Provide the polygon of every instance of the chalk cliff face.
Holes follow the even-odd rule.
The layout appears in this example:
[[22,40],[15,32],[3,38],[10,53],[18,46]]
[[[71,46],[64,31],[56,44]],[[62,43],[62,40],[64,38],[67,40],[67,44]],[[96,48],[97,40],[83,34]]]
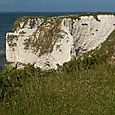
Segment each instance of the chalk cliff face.
[[22,18],[19,20],[17,20],[14,28],[14,32],[11,33],[7,33],[6,38],[6,58],[8,62],[13,62],[15,66],[18,63],[26,64],[31,63],[29,64],[34,64],[35,67],[40,67],[44,69],[55,68],[57,67],[57,64],[61,65],[65,62],[70,61],[73,57],[77,57],[89,51],[93,50],[101,45],[111,33],[115,28],[115,16],[113,15],[98,15],[94,16],[90,15],[91,16],[70,17],[72,16],[64,17],[65,16],[57,17],[44,18],[40,17],[26,17]]

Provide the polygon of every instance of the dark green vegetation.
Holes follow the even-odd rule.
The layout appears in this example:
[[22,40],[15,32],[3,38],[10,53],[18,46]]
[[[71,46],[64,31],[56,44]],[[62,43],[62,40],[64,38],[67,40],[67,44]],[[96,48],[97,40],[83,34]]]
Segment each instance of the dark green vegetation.
[[76,60],[73,58],[69,63],[64,63],[63,67],[59,66],[57,70],[51,70],[43,71],[39,68],[34,69],[33,65],[27,65],[24,69],[20,70],[13,69],[4,71],[0,75],[0,109],[1,115],[115,115],[115,31],[113,31],[106,41],[102,45],[102,47],[83,55]]
[[[60,35],[61,30],[60,29],[60,24],[62,20],[63,17],[27,17],[27,16],[16,20],[15,25],[14,23],[13,31],[17,31],[20,28],[24,28],[24,27],[27,23],[30,18],[30,28],[31,30],[34,26],[36,22],[37,19],[38,21],[38,18],[41,18],[41,22],[42,21],[40,25],[39,24],[37,30],[32,34],[34,35],[31,35],[29,39],[25,39],[24,45],[25,45],[24,49],[27,50],[30,48],[35,54],[36,52],[40,51],[39,56],[44,54],[47,53],[52,52],[53,47],[55,43],[58,39]],[[13,40],[14,39],[9,39],[10,38],[12,38],[12,36],[9,36],[8,38],[9,41],[11,41],[11,43],[8,42],[10,46],[15,44],[12,44]],[[20,23],[23,23],[23,27],[20,27]],[[23,36],[24,32],[19,33]],[[38,34],[38,30],[39,30],[39,37]]]
[[70,16],[70,14],[62,16],[46,17],[42,16],[30,16],[32,17],[28,16],[25,16],[17,19],[14,24],[13,29],[13,31],[16,31],[19,27],[20,29],[20,22],[24,22],[24,26],[25,26],[29,19],[35,19],[40,18],[46,20],[51,19],[52,20],[54,18],[61,18],[61,19],[65,18],[69,18],[78,19],[82,16],[94,16],[94,18],[98,21],[99,21],[97,17],[97,15],[115,15],[114,13],[108,12],[98,12],[94,13],[87,13],[75,14],[71,14]]
[[[25,47],[25,48],[27,51],[30,47],[35,54],[37,52],[40,51],[39,56],[40,56],[46,53],[52,52],[55,42],[58,40],[59,36],[61,36],[60,33],[61,32],[60,28],[60,24],[62,20],[63,19],[61,19],[57,17],[56,19],[50,18],[50,19],[48,18],[44,19],[40,26],[38,28],[29,39],[26,39],[24,43]],[[38,38],[37,36],[38,32],[37,34],[38,31],[39,29],[39,33],[40,31]]]
[[[98,15],[112,15],[112,13],[103,13],[100,12],[96,13],[92,13],[78,14],[66,15],[62,16],[46,17],[41,16],[37,17],[31,17],[27,16],[17,19],[14,25],[13,30],[14,31],[18,31],[18,29],[23,28],[24,28],[27,23],[30,22],[29,25],[30,25],[30,29],[32,29],[36,23],[37,20],[40,19],[41,19],[40,25],[39,23],[37,29],[29,38],[26,39],[25,37],[24,44],[23,42],[24,46],[25,51],[26,50],[31,49],[35,54],[39,52],[38,56],[52,52],[52,50],[57,40],[64,37],[59,33],[61,32],[61,28],[60,25],[63,19],[66,18],[71,18],[72,20],[76,20],[76,19],[80,20],[81,18],[79,17],[84,16],[92,16],[96,19],[94,20],[101,21],[98,19]],[[7,43],[9,43],[9,47],[10,45],[14,51],[14,48],[17,44],[14,42],[13,41],[12,36],[9,36],[8,40],[11,41]],[[23,30],[22,32],[18,33],[22,36],[24,36],[25,32]],[[20,25],[22,22],[23,26],[21,28]]]
[[75,14],[71,14],[70,16],[70,14],[62,16],[52,16],[54,17],[47,16],[49,17],[45,16],[24,16],[20,18],[18,18],[15,22],[13,27],[13,31],[16,31],[19,26],[20,28],[20,22],[24,22],[24,26],[28,21],[30,19],[35,19],[39,18],[47,20],[50,19],[58,17],[59,18],[63,18],[61,19],[66,18],[72,18],[72,17],[76,19],[82,16],[94,16],[95,18],[96,19],[97,19],[97,15],[115,15],[115,13],[107,12],[96,12],[94,13],[85,13]]
[[4,68],[5,58],[6,54],[5,53],[5,49],[0,49],[0,70],[1,72]]
[[20,29],[20,23],[23,22],[24,22],[24,25],[28,22],[29,18],[28,16],[23,16],[25,17],[19,18],[15,21],[13,28],[13,31],[16,31],[19,27]]
[[9,45],[12,49],[13,51],[16,46],[17,46],[16,41],[18,40],[18,36],[16,35],[8,35],[7,37],[7,41]]

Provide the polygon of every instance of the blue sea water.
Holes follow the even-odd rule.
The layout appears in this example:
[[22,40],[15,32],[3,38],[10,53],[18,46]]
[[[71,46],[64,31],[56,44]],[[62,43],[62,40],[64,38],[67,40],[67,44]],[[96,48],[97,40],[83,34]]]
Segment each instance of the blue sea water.
[[[11,32],[12,30],[13,25],[16,19],[23,16],[56,16],[68,14],[75,14],[75,11],[74,13],[70,12],[12,12],[14,13],[8,12],[0,12],[0,50],[4,50],[5,52],[5,37],[7,32]],[[4,69],[4,65],[6,61],[5,55],[1,54],[0,55],[0,70],[3,70]]]

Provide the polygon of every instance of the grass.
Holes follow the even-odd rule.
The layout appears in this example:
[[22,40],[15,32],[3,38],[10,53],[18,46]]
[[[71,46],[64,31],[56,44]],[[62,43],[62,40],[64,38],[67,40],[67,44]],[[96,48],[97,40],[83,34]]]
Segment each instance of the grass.
[[[101,114],[114,115],[115,113],[115,89],[114,85],[115,81],[115,66],[113,66],[104,64],[99,66],[94,69],[90,69],[83,71],[75,71],[77,70],[69,71],[65,70],[62,72],[52,70],[45,72],[41,72],[38,68],[38,70],[33,69],[35,68],[30,67],[23,70],[14,70],[10,71],[3,77],[2,78],[2,88],[1,95],[2,93],[1,102],[1,110],[2,114],[21,115],[21,114],[28,115],[37,115],[41,114],[46,115],[59,115],[61,114],[66,115],[70,114],[75,115],[73,114],[82,115],[80,114],[87,115],[93,114],[96,115],[103,115]],[[7,76],[8,78],[5,77]]]
[[73,58],[70,62],[66,62],[63,66],[58,66],[58,70],[50,70],[44,71],[39,68],[35,69],[33,65],[26,65],[24,69],[20,70],[14,69],[4,71],[0,73],[0,109],[1,115],[93,115],[114,115],[115,113],[115,62],[114,58],[115,36],[115,31],[113,31],[106,41],[102,45],[102,47],[83,55],[77,59]]

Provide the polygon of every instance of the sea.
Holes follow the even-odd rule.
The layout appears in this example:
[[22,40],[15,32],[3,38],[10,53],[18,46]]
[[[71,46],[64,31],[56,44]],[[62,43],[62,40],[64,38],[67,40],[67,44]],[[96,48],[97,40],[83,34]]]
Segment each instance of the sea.
[[6,39],[5,37],[7,32],[12,32],[12,30],[14,23],[15,22],[17,18],[19,18],[23,16],[58,16],[70,14],[78,14],[78,12],[0,12],[0,71],[4,70],[5,68],[6,59],[5,50],[5,43]]

